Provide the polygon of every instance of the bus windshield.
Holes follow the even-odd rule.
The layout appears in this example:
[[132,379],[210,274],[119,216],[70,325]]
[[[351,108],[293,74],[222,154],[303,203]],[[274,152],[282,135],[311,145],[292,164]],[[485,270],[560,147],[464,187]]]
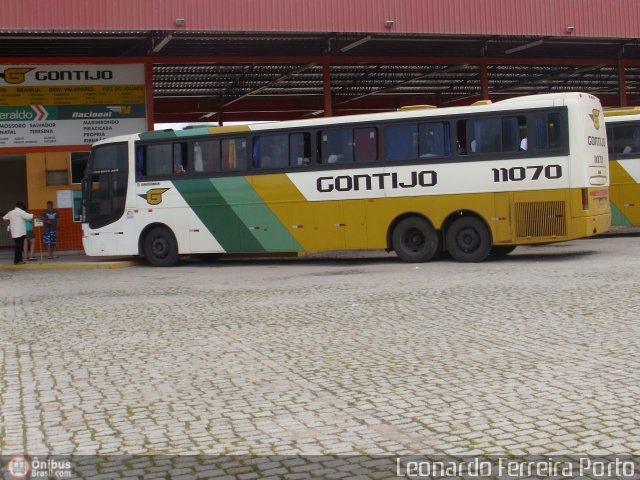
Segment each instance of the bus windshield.
[[96,147],[91,152],[83,182],[83,196],[84,222],[89,224],[90,228],[99,228],[112,222],[123,215],[127,190],[128,166],[127,143],[114,143]]

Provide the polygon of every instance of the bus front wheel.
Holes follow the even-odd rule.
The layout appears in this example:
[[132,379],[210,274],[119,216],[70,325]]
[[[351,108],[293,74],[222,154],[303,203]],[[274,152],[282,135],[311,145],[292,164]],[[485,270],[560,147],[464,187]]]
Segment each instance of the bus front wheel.
[[491,234],[487,226],[478,218],[466,216],[458,219],[448,228],[446,235],[446,247],[451,256],[457,261],[462,262],[481,262],[490,254],[492,246]]
[[146,236],[144,242],[144,255],[148,262],[153,266],[165,267],[174,266],[179,261],[177,242],[171,231],[165,227],[154,227]]
[[441,248],[441,243],[438,233],[430,223],[424,219],[419,217],[408,217],[399,222],[393,231],[392,238],[392,244],[393,248],[400,259],[407,262],[426,262],[431,260],[440,254]]

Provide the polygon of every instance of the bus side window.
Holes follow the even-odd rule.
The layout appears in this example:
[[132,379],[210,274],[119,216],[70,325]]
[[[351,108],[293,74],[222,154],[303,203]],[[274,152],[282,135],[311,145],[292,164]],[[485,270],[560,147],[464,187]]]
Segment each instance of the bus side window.
[[[216,172],[220,167],[220,140],[202,140],[204,141],[194,143],[194,167],[196,172]],[[198,146],[201,152],[202,158],[202,170],[197,168],[201,165],[196,165],[196,157],[195,146]]]
[[419,153],[420,158],[439,157],[448,157],[450,154],[450,136],[448,123],[434,122],[419,124]]
[[525,151],[527,148],[526,133],[526,118],[523,116],[511,116],[502,118],[502,152],[510,152]]
[[253,151],[253,166],[257,168],[279,168],[287,166],[289,162],[289,143],[287,134],[277,134],[275,135],[264,135],[254,138]]
[[182,143],[175,143],[173,146],[173,173],[179,175],[185,174],[187,171],[187,165],[186,144]]
[[466,125],[466,121],[462,120],[456,123],[456,147],[458,155],[467,155],[467,144]]
[[405,125],[399,125],[387,126],[384,131],[385,145],[385,158],[392,161],[397,160],[406,160],[418,158],[418,131],[417,124],[407,124]]
[[377,128],[373,127],[367,127],[365,128],[358,128],[354,129],[354,158],[356,162],[369,162],[378,160]]
[[625,155],[640,152],[640,126],[636,125],[616,125],[612,126],[613,134],[609,138],[609,143],[614,145],[613,149],[615,154],[621,154]]
[[342,129],[340,130],[331,130],[321,132],[321,158],[323,164],[336,164],[349,163],[353,162],[353,129]]
[[146,146],[147,167],[146,172],[146,176],[158,176],[171,175],[173,172],[173,144],[155,144]]
[[498,153],[502,152],[502,123],[500,118],[483,118],[479,119],[472,119],[467,122],[468,153]]
[[289,135],[289,166],[303,166],[310,165],[311,149],[311,137],[309,133],[297,133]]
[[247,167],[247,139],[243,137],[237,138],[229,138],[221,140],[221,171],[232,171],[245,170]]
[[616,142],[613,126],[607,125],[606,128],[607,141],[608,153],[610,156],[616,153],[618,153],[615,148]]
[[219,150],[220,148],[220,142],[217,140],[205,140],[201,141],[197,141],[193,143],[193,170],[197,173],[213,172],[218,169],[220,154]]
[[136,148],[136,166],[135,170],[136,174],[136,177],[141,177],[146,176],[146,151],[144,146],[138,145]]
[[534,115],[535,135],[535,145],[537,150],[555,150],[561,148],[562,144],[562,139],[561,118],[559,113],[551,112],[553,113],[542,113]]

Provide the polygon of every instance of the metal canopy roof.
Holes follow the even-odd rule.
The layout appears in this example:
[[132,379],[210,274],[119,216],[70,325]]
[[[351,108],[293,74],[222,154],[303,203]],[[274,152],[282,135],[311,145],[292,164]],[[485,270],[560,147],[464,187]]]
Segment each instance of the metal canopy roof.
[[626,97],[631,105],[640,105],[640,43],[637,38],[585,38],[566,36],[442,35],[383,33],[325,33],[173,31],[50,31],[0,31],[0,63],[27,62],[31,59],[73,62],[77,58],[117,62],[135,58],[152,64],[155,122],[217,121],[221,112],[223,121],[290,119],[324,114],[323,65],[329,64],[333,110],[335,114],[386,110],[409,104],[450,105],[475,101],[482,97],[481,75],[485,63],[490,98],[497,99],[509,96],[565,91],[585,91],[600,97],[604,105],[615,106],[620,102],[620,68],[624,67]]

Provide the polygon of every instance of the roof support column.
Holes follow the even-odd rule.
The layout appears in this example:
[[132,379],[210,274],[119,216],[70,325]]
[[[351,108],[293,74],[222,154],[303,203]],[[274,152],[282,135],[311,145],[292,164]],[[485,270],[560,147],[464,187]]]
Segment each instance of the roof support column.
[[482,100],[489,100],[489,92],[488,71],[487,64],[486,60],[482,60],[479,66],[480,68],[480,74],[481,96]]
[[147,127],[148,131],[153,131],[155,123],[154,114],[155,116],[154,107],[153,82],[153,64],[149,59],[145,63],[145,101],[146,105]]
[[323,91],[324,113],[325,117],[333,116],[333,102],[331,90],[330,64],[328,59],[323,59],[322,65],[323,71]]
[[625,65],[620,57],[618,60],[618,66],[619,88],[619,106],[624,107],[628,106],[627,105],[626,78],[625,69]]

